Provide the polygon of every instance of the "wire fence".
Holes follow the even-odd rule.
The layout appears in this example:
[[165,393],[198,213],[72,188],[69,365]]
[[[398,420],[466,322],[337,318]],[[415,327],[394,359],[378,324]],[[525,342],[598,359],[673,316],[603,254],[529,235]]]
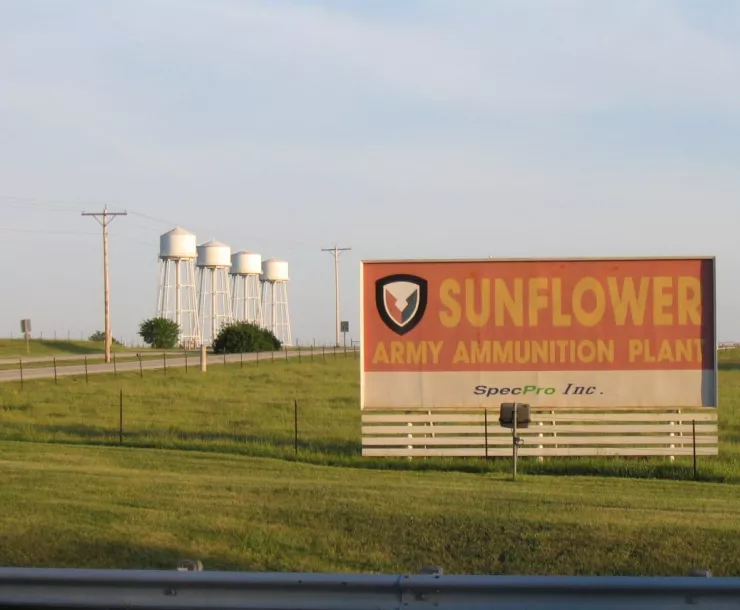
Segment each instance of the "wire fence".
[[[67,367],[56,367],[52,376],[41,379],[19,379],[0,383],[0,440],[47,442],[69,442],[220,451],[278,456],[295,455],[302,451],[344,455],[360,455],[358,350],[354,348],[310,348],[258,354],[234,354],[209,357],[207,372],[202,374],[197,356],[163,354],[157,368],[146,368],[147,361],[138,356],[133,367],[106,375],[92,374],[88,365],[76,365],[74,374],[66,374]],[[186,365],[169,366],[176,358]]]
[[[31,334],[31,340],[44,342],[48,344],[53,342],[60,343],[84,342],[95,341],[90,333],[82,331],[46,331],[42,329]],[[114,344],[131,349],[144,349],[148,347],[139,335],[113,335]],[[300,346],[306,349],[313,347],[335,347],[335,340],[310,338],[311,339],[297,339],[293,342],[295,347]],[[0,340],[18,341],[25,340],[25,335],[21,333],[8,332],[0,336]],[[351,337],[347,337],[342,340],[342,346],[352,347],[360,341]]]

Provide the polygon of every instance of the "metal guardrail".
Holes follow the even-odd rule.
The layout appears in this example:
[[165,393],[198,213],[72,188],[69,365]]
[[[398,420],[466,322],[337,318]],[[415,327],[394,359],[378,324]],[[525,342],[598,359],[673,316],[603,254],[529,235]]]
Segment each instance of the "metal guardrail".
[[654,577],[631,577],[489,576],[426,574],[376,575],[303,573],[256,573],[2,568],[0,572],[0,608],[82,608],[178,610],[182,609],[317,610],[361,610],[530,609],[628,609],[632,610],[698,606],[719,609],[740,607],[740,578]]

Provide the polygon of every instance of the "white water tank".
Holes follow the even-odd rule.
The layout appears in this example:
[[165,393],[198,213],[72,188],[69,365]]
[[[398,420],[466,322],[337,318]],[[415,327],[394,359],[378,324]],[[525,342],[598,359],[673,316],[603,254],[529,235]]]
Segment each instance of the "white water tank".
[[172,230],[160,236],[160,259],[194,259],[197,257],[196,236],[188,231],[179,227],[177,227]]
[[285,282],[289,281],[288,262],[283,260],[271,258],[272,259],[265,260],[262,264],[263,280],[270,282]]
[[235,275],[260,275],[262,272],[262,264],[261,255],[257,253],[242,250],[231,255],[231,265],[230,274]]
[[217,241],[213,240],[197,246],[197,259],[196,266],[203,268],[219,268],[231,266],[230,246]]

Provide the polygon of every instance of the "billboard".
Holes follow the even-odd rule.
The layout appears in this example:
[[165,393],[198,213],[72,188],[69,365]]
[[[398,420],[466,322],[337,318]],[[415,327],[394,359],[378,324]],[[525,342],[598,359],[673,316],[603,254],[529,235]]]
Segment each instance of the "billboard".
[[502,402],[519,401],[538,407],[679,407],[717,406],[714,257],[633,259],[362,261],[361,266],[361,402],[362,408],[402,408],[497,407]]

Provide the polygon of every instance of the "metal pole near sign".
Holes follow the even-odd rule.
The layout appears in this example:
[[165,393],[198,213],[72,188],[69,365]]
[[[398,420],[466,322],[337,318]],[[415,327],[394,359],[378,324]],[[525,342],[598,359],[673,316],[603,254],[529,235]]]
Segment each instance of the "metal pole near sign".
[[499,422],[502,427],[512,429],[512,480],[516,480],[517,471],[518,446],[524,441],[517,434],[517,427],[528,428],[530,423],[530,407],[528,404],[514,403],[501,403],[500,408]]
[[335,298],[335,319],[336,341],[335,347],[340,347],[339,341],[340,327],[339,313],[340,307],[339,284],[339,258],[342,252],[351,250],[351,248],[340,248],[335,245],[335,247],[322,249],[322,251],[333,253],[334,261]]

